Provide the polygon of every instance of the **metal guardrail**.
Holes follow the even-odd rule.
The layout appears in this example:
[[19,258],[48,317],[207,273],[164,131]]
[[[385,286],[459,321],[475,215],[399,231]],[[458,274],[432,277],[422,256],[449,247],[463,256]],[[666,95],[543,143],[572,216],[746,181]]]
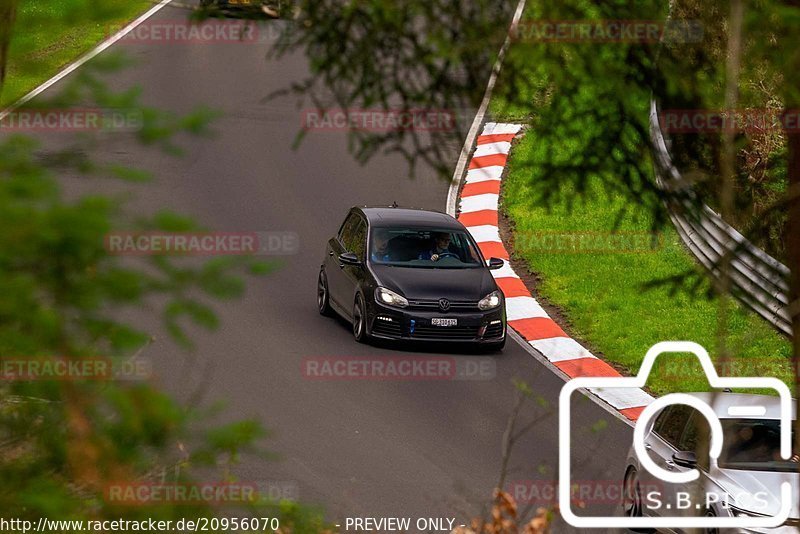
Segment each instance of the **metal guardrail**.
[[785,335],[792,336],[791,318],[788,309],[788,300],[790,269],[754,245],[707,206],[703,205],[699,208],[696,196],[673,163],[658,117],[658,106],[652,99],[650,113],[650,128],[656,178],[659,185],[666,190],[681,193],[670,197],[666,202],[670,217],[682,241],[703,266],[715,277],[720,277],[720,261],[726,253],[731,259],[730,270],[732,294],[745,305],[757,313]]

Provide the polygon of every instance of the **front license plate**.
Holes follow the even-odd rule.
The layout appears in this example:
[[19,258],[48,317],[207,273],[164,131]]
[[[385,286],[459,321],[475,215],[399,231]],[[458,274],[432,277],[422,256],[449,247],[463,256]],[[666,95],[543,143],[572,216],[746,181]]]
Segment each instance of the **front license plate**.
[[431,321],[432,325],[437,326],[457,326],[457,319],[453,318],[432,318]]

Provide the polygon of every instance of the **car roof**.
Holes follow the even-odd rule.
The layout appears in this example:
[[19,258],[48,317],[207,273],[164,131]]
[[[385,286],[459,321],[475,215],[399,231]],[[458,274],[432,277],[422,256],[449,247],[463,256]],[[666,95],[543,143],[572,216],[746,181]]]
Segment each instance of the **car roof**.
[[446,214],[436,211],[412,208],[378,207],[360,207],[359,209],[365,216],[371,226],[378,227],[408,226],[413,227],[432,227],[446,229],[451,229],[464,230],[464,226],[454,218]]
[[[734,418],[739,419],[779,419],[781,414],[780,397],[767,395],[720,392],[715,394],[708,392],[702,393],[688,393],[711,405],[719,419],[730,419]],[[762,406],[767,409],[765,415],[761,416],[751,416],[729,415],[728,408],[733,407],[753,407],[755,406]],[[793,419],[795,416],[795,402],[793,398],[791,405],[791,414]]]

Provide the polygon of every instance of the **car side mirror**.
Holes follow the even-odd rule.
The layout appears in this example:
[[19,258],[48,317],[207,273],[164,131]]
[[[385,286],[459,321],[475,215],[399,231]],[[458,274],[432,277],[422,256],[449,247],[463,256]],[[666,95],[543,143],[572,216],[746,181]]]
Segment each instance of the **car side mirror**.
[[672,459],[675,464],[679,466],[691,469],[697,467],[697,460],[695,452],[691,451],[678,451],[673,454]]
[[341,266],[342,265],[359,266],[361,263],[355,253],[351,252],[346,252],[339,254],[338,258]]
[[500,258],[493,257],[489,259],[488,268],[491,270],[496,270],[502,268],[504,265],[504,260]]

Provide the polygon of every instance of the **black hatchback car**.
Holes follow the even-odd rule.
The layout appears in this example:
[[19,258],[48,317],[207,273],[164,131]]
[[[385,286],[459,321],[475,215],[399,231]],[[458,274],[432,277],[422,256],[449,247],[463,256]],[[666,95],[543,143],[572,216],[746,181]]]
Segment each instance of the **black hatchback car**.
[[506,336],[506,322],[504,298],[489,270],[503,267],[503,259],[491,258],[487,264],[473,239],[464,226],[452,217],[438,212],[390,207],[354,208],[350,210],[337,235],[329,240],[319,274],[317,295],[319,312],[328,316],[334,310],[352,323],[354,336],[360,343],[372,338],[380,339],[477,343],[489,349],[503,348]]

